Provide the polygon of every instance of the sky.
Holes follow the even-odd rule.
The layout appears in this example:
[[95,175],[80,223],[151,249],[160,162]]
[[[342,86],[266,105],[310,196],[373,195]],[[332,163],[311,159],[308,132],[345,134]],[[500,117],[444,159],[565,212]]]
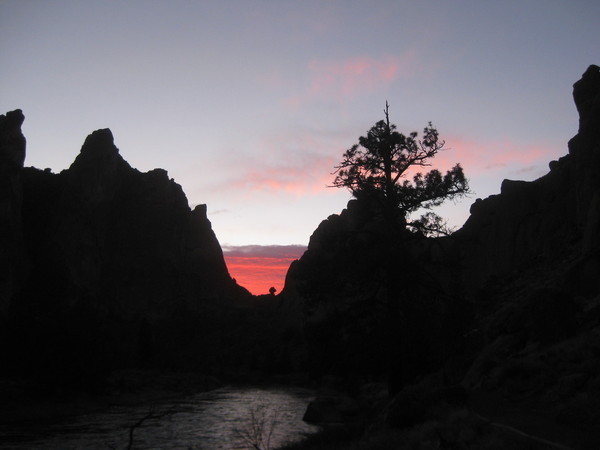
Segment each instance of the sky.
[[341,160],[342,153],[382,117],[386,100],[390,105],[390,120],[403,132],[420,131],[431,120],[449,150],[438,155],[433,165],[443,170],[461,162],[474,195],[440,209],[454,227],[462,226],[475,199],[498,193],[503,178],[533,180],[547,173],[549,162],[567,153],[567,142],[577,131],[577,114],[572,99],[572,86],[590,64],[600,64],[600,2],[593,0],[320,1],[190,0],[69,1],[0,0],[0,113],[22,108],[26,118],[22,129],[27,139],[26,165],[60,171],[70,167],[87,135],[98,128],[111,128],[121,155],[134,167],[144,172],[160,166],[184,189],[191,207],[206,202],[212,227],[224,249],[231,274],[239,280],[265,268],[262,286],[250,290],[256,294],[282,288],[281,264],[299,256],[319,223],[330,215],[340,213],[351,196],[346,190],[331,188],[333,167]]

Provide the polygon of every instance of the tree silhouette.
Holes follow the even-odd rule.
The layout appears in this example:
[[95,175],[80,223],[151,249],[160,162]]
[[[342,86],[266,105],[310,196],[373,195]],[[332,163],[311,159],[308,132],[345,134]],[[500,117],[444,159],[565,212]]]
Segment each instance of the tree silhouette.
[[430,212],[413,221],[407,220],[410,213],[420,209],[430,209],[441,204],[446,200],[459,198],[469,193],[469,187],[461,166],[457,164],[444,175],[438,170],[434,169],[424,174],[419,172],[413,175],[411,180],[407,179],[410,169],[431,166],[430,161],[439,151],[444,150],[445,141],[439,139],[437,129],[432,126],[431,122],[424,128],[422,140],[417,138],[418,132],[412,132],[407,136],[396,131],[396,126],[389,121],[389,106],[387,102],[384,110],[385,119],[378,122],[367,132],[367,136],[360,136],[359,142],[346,151],[341,162],[335,167],[333,187],[344,187],[349,189],[356,198],[367,197],[379,200],[388,218],[399,219],[412,230],[428,235],[448,234],[448,230],[441,218]]
[[[344,153],[342,161],[335,167],[333,187],[346,187],[369,210],[382,214],[385,224],[373,245],[379,245],[378,260],[381,275],[378,295],[373,298],[383,303],[381,326],[381,340],[378,344],[386,358],[388,377],[388,389],[391,394],[398,392],[404,384],[412,382],[420,374],[437,367],[442,357],[436,346],[432,346],[430,337],[440,328],[437,315],[430,312],[445,301],[435,278],[414,254],[409,231],[428,236],[435,236],[451,232],[442,219],[430,210],[447,200],[459,198],[469,193],[469,187],[461,166],[457,164],[444,174],[435,169],[422,173],[422,169],[431,166],[431,159],[444,149],[445,142],[439,138],[437,129],[430,123],[424,128],[421,138],[416,131],[404,136],[389,120],[389,106],[386,101],[383,120],[379,121],[353,146]],[[419,210],[426,210],[418,220],[411,220],[409,216]]]

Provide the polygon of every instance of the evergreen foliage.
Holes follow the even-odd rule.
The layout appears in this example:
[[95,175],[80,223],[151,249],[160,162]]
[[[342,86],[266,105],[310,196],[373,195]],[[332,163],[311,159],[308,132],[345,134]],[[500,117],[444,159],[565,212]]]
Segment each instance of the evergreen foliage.
[[430,160],[440,151],[444,150],[445,141],[441,140],[437,130],[430,122],[423,130],[423,137],[419,140],[417,131],[406,135],[396,131],[397,126],[389,122],[389,106],[386,101],[385,120],[378,121],[359,141],[344,153],[342,161],[335,167],[333,187],[344,187],[349,189],[355,197],[359,198],[367,196],[378,199],[391,218],[398,216],[413,230],[428,235],[447,234],[448,230],[443,221],[431,212],[414,221],[407,221],[408,215],[420,209],[430,209],[440,205],[445,201],[459,198],[469,193],[469,186],[461,165],[457,164],[444,174],[435,168],[425,173],[417,172],[408,180],[411,169],[431,166]]

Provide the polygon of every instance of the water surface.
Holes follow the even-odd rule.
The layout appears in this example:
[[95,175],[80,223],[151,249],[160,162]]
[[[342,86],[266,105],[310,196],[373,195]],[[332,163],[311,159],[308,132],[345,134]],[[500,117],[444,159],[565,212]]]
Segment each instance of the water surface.
[[276,448],[290,441],[297,440],[307,433],[315,432],[317,428],[303,422],[302,417],[313,393],[303,389],[283,387],[274,388],[226,387],[213,391],[165,400],[153,405],[114,406],[104,411],[72,417],[66,420],[54,423],[39,423],[15,425],[0,428],[0,449],[125,449],[129,445],[131,427],[143,420],[139,426],[133,428],[133,449],[249,449],[262,438],[261,448]]

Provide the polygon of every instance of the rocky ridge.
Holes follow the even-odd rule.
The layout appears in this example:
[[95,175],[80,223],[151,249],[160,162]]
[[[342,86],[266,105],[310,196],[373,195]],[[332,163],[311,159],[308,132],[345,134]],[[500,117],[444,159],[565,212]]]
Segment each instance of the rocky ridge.
[[122,317],[140,317],[152,321],[177,308],[193,308],[204,299],[230,297],[244,294],[229,275],[220,246],[206,216],[206,205],[199,205],[192,211],[180,186],[162,168],[143,173],[131,168],[119,153],[109,129],[96,131],[88,136],[79,154],[69,169],[58,174],[25,167],[22,172],[24,198],[23,203],[24,236],[28,244],[27,252],[32,266],[28,286],[37,286],[43,291],[36,294],[57,298],[70,305],[82,302],[93,308]]
[[[35,369],[53,382],[71,383],[76,378],[94,377],[93,370],[101,374],[114,367],[197,365],[206,354],[190,357],[205,332],[201,325],[212,312],[252,296],[229,276],[221,248],[206,214],[206,205],[198,205],[192,211],[180,186],[162,168],[143,173],[130,167],[120,154],[109,129],[98,130],[89,135],[72,165],[59,174],[24,166],[25,141],[20,128],[25,116],[18,110],[0,116],[0,157],[2,213],[2,245],[0,291],[0,316],[4,356],[9,370],[30,376]],[[219,349],[205,349],[214,356]]]
[[[465,225],[451,236],[432,239],[406,233],[402,239],[405,245],[390,252],[391,237],[379,213],[362,200],[351,200],[346,210],[323,221],[311,237],[307,252],[290,267],[282,296],[303,311],[315,377],[336,376],[338,385],[352,391],[370,381],[381,380],[401,395],[417,398],[416,404],[425,405],[438,390],[458,385],[477,397],[481,391],[507,399],[516,408],[545,412],[544,421],[550,429],[552,423],[589,431],[600,424],[600,364],[600,142],[600,68],[592,64],[573,86],[573,95],[580,117],[578,134],[568,142],[568,154],[549,164],[550,173],[532,182],[504,180],[500,194],[477,200]],[[408,426],[397,417],[415,417],[414,411],[395,410],[403,401],[392,402],[388,417],[394,427]],[[433,418],[423,411],[425,421]],[[393,301],[398,311],[389,308]]]

